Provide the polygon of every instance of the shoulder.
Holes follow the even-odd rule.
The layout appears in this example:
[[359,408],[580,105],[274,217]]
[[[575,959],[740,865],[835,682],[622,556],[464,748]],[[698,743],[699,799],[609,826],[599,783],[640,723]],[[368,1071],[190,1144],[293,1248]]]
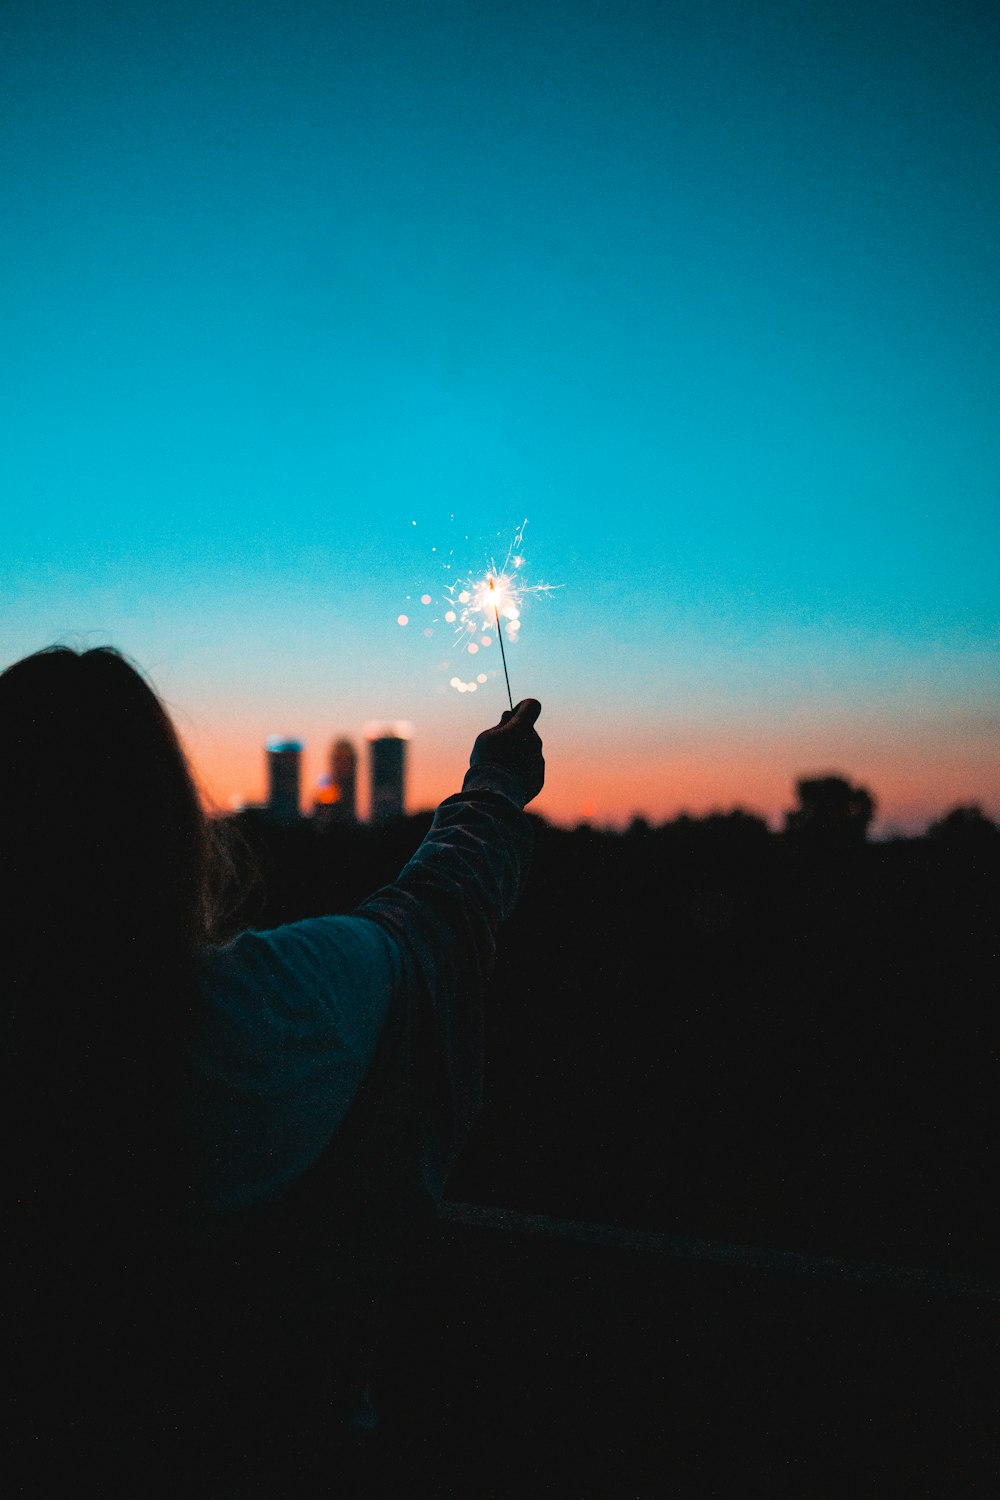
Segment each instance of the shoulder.
[[287,924],[271,929],[245,931],[225,944],[205,949],[198,964],[203,981],[240,988],[317,982],[324,988],[332,977],[344,971],[380,971],[392,963],[392,945],[384,933],[372,923],[352,916],[325,916]]
[[224,945],[207,949],[201,956],[199,971],[202,992],[217,1023],[240,1030],[251,1029],[264,1045],[289,1031],[337,1035],[342,1043],[368,1045],[383,1018],[401,971],[401,958],[390,936],[372,922],[356,917],[330,916],[288,924],[269,930],[248,930]]

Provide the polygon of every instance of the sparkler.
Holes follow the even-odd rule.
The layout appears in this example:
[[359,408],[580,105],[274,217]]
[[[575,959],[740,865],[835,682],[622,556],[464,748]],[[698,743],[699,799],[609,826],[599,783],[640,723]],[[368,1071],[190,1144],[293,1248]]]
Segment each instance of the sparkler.
[[504,672],[511,712],[513,712],[513,702],[504,649],[502,632],[500,627],[498,603],[495,596],[496,595],[494,579],[489,577],[489,586],[491,594],[494,598],[494,613]]
[[[513,700],[503,636],[513,644],[519,637],[523,607],[531,598],[549,595],[558,586],[545,583],[528,584],[524,577],[523,535],[526,522],[522,522],[500,566],[492,559],[482,574],[463,577],[445,585],[444,595],[438,602],[443,608],[443,621],[454,629],[459,646],[473,657],[492,646],[494,629],[499,643],[509,702],[513,711]],[[457,676],[451,677],[451,686],[462,693],[474,691],[489,680],[486,672],[479,672],[474,681],[468,682]],[[425,606],[434,602],[429,594],[423,594],[420,601]],[[409,617],[401,614],[398,618],[401,625],[409,623]],[[432,630],[427,628],[423,633],[430,637]]]

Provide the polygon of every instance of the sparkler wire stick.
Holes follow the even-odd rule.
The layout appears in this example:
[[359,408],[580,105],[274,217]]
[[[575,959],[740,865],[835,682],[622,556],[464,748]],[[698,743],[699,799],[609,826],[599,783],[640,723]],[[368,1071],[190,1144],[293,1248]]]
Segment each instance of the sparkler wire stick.
[[[499,619],[498,606],[494,597],[494,610],[497,627],[498,638],[501,648],[501,653],[511,713],[514,707],[505,656],[503,641],[503,635]],[[489,582],[490,591],[495,595],[494,579],[490,577]]]

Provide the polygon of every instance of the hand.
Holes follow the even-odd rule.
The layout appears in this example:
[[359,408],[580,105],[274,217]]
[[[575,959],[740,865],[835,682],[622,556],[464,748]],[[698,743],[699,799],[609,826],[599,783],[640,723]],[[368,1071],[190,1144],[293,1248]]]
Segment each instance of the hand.
[[535,699],[524,699],[512,711],[504,711],[499,724],[481,732],[474,743],[470,761],[472,767],[486,763],[502,765],[514,772],[520,778],[525,790],[525,802],[531,801],[542,789],[544,782],[544,762],[540,737],[533,727],[541,711],[541,704]]

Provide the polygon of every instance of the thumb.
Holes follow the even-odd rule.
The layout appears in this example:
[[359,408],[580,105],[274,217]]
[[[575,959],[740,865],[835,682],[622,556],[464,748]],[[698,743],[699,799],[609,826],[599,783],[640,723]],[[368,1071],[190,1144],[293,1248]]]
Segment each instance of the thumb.
[[515,728],[522,729],[530,728],[537,720],[541,712],[541,705],[538,700],[527,698],[517,704],[512,715],[507,711],[500,722],[511,719]]

